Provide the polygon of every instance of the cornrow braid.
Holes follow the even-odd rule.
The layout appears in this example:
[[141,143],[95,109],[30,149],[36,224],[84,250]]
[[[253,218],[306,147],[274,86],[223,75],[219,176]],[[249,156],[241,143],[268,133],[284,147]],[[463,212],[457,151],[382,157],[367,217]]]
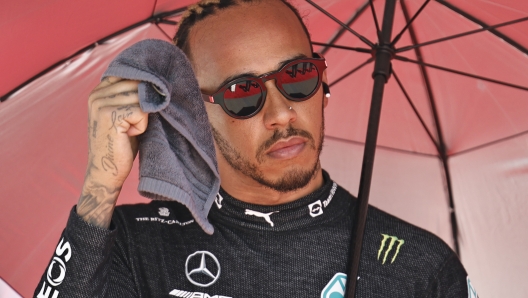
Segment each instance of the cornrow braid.
[[[188,7],[180,20],[178,29],[173,39],[174,44],[189,56],[190,52],[188,41],[188,36],[191,28],[198,22],[211,15],[213,15],[219,11],[229,7],[234,6],[240,3],[247,3],[264,1],[266,0],[202,0],[197,3]],[[278,0],[288,6],[294,13],[300,22],[309,40],[311,40],[310,35],[301,15],[295,7],[286,0]]]

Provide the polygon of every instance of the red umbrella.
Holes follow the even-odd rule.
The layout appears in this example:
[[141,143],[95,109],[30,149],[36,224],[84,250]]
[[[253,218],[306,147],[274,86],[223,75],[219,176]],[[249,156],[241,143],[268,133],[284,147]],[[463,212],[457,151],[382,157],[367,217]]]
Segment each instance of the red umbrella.
[[[407,0],[396,2],[392,38],[404,32],[396,43],[391,75],[385,87],[370,199],[372,204],[437,234],[454,248],[459,247],[461,258],[481,296],[498,297],[519,297],[528,292],[528,287],[523,283],[528,262],[524,248],[528,242],[524,228],[527,224],[528,162],[528,57],[528,4],[524,1],[440,1]],[[66,1],[33,4],[29,10],[19,1],[8,1],[1,13],[0,51],[2,75],[0,114],[0,188],[3,194],[0,222],[2,228],[0,278],[24,296],[30,296],[48,261],[65,224],[69,209],[76,203],[82,184],[87,154],[86,131],[86,99],[110,60],[120,51],[136,41],[147,38],[169,39],[175,32],[174,25],[155,22],[163,19],[173,21],[178,17],[165,17],[188,5],[190,1],[144,2],[98,1],[70,3]],[[373,49],[378,41],[375,13],[380,30],[386,1],[345,0],[319,0],[315,2],[363,38],[356,36],[306,2],[297,0],[296,4],[305,18],[317,51],[322,52],[328,60],[332,97],[326,111],[326,136],[322,162],[333,179],[357,195],[372,91]],[[132,173],[118,203],[143,201],[136,192],[137,171]],[[467,32],[474,32],[457,38],[450,37]],[[416,19],[406,28],[416,14]]]
[[[0,251],[4,254],[0,263],[0,297],[10,297],[2,291],[5,283],[22,295],[30,297],[38,281],[44,271],[49,254],[54,250],[56,239],[64,225],[68,211],[78,196],[78,189],[82,182],[87,144],[83,126],[86,121],[86,98],[92,87],[96,85],[106,65],[119,51],[140,40],[147,38],[169,39],[174,33],[174,20],[165,17],[180,11],[193,1],[136,1],[47,1],[36,3],[26,3],[19,1],[4,1],[0,10],[1,27],[0,42],[0,64],[1,74],[0,95],[1,151],[3,158],[0,163],[0,187],[2,194]],[[135,202],[143,200],[131,185],[120,203]],[[137,171],[131,175],[137,177]]]

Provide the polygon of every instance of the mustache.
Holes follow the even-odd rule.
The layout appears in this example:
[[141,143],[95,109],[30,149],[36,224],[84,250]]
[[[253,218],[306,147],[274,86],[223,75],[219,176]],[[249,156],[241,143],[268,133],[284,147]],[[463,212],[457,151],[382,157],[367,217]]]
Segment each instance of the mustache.
[[272,136],[262,144],[257,151],[257,157],[260,161],[260,158],[264,153],[267,150],[277,142],[282,139],[286,139],[294,136],[298,136],[303,137],[309,140],[310,146],[315,150],[315,141],[311,133],[307,131],[289,126],[286,130],[275,130]]

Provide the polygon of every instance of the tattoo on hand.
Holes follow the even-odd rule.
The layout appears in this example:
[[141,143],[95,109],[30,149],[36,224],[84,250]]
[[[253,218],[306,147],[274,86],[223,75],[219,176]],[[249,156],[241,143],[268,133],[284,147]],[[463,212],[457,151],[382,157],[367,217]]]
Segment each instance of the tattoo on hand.
[[107,151],[106,155],[102,157],[101,162],[104,171],[112,173],[112,175],[117,176],[118,172],[118,169],[114,161],[113,142],[113,138],[109,135],[107,135],[108,142],[107,147]]
[[131,115],[134,113],[131,110],[132,105],[129,105],[118,108],[117,111],[113,111],[111,115],[112,125],[110,129],[114,128],[117,133],[117,128],[116,124],[120,124]]

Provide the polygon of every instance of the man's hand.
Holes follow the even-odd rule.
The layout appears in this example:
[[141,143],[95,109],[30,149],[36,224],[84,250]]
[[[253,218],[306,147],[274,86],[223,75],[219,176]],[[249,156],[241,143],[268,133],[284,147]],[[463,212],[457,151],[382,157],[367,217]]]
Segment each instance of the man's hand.
[[139,81],[123,80],[116,77],[108,77],[92,91],[89,98],[88,119],[89,158],[82,193],[77,205],[77,212],[85,221],[99,227],[108,228],[119,193],[124,182],[131,170],[137,151],[137,141],[136,136],[144,132],[148,122],[148,114],[141,111],[137,91]]

